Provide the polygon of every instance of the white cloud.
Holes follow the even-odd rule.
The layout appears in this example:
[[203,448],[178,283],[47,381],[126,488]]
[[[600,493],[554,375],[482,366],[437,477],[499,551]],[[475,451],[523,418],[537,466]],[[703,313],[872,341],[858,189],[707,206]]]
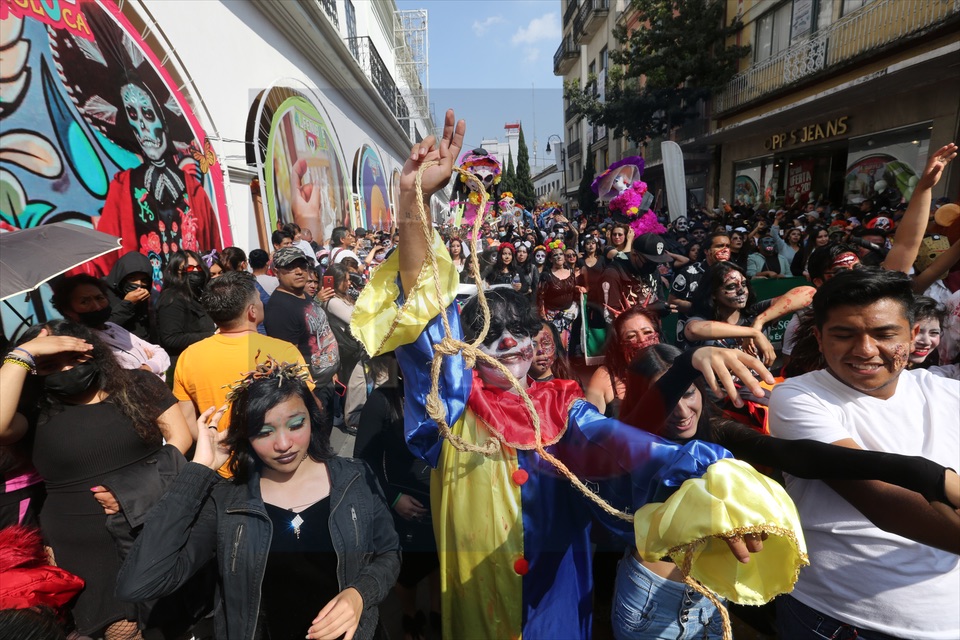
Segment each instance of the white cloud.
[[549,13],[539,17],[533,18],[527,26],[519,28],[513,35],[511,40],[514,45],[532,45],[539,44],[544,41],[549,43],[560,40],[561,34],[561,27],[558,14],[554,13]]
[[482,21],[474,21],[472,27],[475,34],[479,37],[484,35],[492,26],[506,22],[500,15],[494,15],[496,16],[491,16]]
[[535,62],[539,59],[540,55],[540,49],[533,47],[529,47],[524,49],[524,62],[529,64]]

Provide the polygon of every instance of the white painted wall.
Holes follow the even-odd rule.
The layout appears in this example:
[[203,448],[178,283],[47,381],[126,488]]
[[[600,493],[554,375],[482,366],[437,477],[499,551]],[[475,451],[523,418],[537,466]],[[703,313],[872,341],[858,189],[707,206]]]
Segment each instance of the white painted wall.
[[[247,119],[255,98],[260,91],[285,78],[297,79],[316,89],[331,126],[339,140],[349,176],[352,181],[354,155],[364,142],[378,150],[387,176],[402,165],[407,149],[390,149],[346,100],[340,90],[332,88],[322,69],[314,68],[280,32],[276,30],[256,8],[246,3],[227,0],[139,0],[146,6],[190,75],[212,121],[203,123],[211,137],[220,137],[211,141],[229,174],[230,167],[252,168],[246,165],[244,143]],[[230,223],[235,245],[247,250],[258,247],[252,203],[247,180],[244,176],[242,184],[227,184]],[[365,28],[378,26],[367,2],[357,1],[358,35],[367,35]],[[338,3],[341,16],[341,33],[345,33],[342,3]],[[365,13],[364,28],[359,25]]]

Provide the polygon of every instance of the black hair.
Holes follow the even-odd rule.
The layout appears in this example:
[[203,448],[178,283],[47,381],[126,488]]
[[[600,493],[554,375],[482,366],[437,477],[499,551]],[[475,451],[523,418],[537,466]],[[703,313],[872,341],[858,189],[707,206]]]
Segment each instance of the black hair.
[[240,266],[243,262],[247,261],[247,257],[244,251],[238,247],[233,246],[224,248],[221,254],[221,263],[225,271],[236,271],[240,270]]
[[67,634],[58,619],[56,611],[45,605],[26,608],[12,608],[0,610],[0,638],[15,638],[19,640],[66,640]]
[[307,410],[311,431],[307,454],[314,460],[318,462],[332,458],[335,454],[330,445],[330,428],[324,425],[323,414],[312,392],[303,380],[274,376],[254,380],[230,405],[230,424],[225,442],[233,453],[227,465],[235,483],[242,484],[246,483],[255,469],[261,466],[262,462],[254,451],[250,441],[260,432],[265,420],[266,413],[289,398],[296,396],[302,400]]
[[715,231],[709,234],[706,239],[706,247],[701,246],[703,250],[706,251],[711,247],[715,238],[721,237],[725,237],[730,239],[730,232],[724,230],[719,231]]
[[731,261],[722,261],[707,268],[700,280],[700,284],[691,299],[692,308],[691,315],[710,320],[716,320],[717,307],[714,297],[723,285],[724,278],[732,271],[736,271],[743,275],[746,282],[747,296],[746,308],[752,306],[755,302],[755,296],[750,279],[743,268]]
[[296,234],[301,233],[301,227],[295,223],[289,222],[282,225],[281,230],[286,233],[290,234],[291,238],[295,238]]
[[825,279],[825,274],[837,257],[844,253],[852,253],[857,255],[856,249],[848,244],[836,242],[831,242],[822,247],[817,247],[810,255],[807,265],[807,270],[812,281]]
[[918,322],[926,319],[936,319],[942,328],[947,316],[947,310],[945,306],[936,300],[928,296],[919,295],[915,297],[913,308],[914,314],[914,322]]
[[[644,395],[654,387],[657,378],[667,371],[683,352],[675,346],[665,343],[660,343],[646,347],[639,352],[628,368],[627,391],[624,398],[630,398],[632,402],[640,402]],[[711,395],[702,376],[697,376],[694,383],[701,395],[702,408],[696,431],[692,438],[708,442],[714,442],[715,421],[721,420],[722,412],[711,399]],[[654,425],[647,421],[642,424],[631,424],[631,426],[645,430],[658,435],[662,434],[664,423],[674,407],[664,407],[665,413],[662,417],[664,421]],[[621,406],[621,416],[629,416],[629,410]]]
[[[482,343],[489,346],[505,329],[517,337],[532,337],[539,333],[541,320],[535,311],[527,296],[509,288],[498,288],[486,292],[486,300],[490,313],[490,327]],[[469,342],[475,341],[483,327],[483,320],[478,297],[474,296],[469,299],[463,307],[461,317],[465,340]]]
[[[162,434],[157,424],[157,387],[145,384],[140,374],[122,368],[113,353],[99,337],[97,331],[68,320],[55,320],[45,324],[35,325],[24,332],[17,344],[23,344],[37,337],[44,328],[51,335],[76,337],[92,345],[91,358],[100,373],[95,383],[108,397],[105,401],[116,405],[119,411],[131,420],[139,437],[149,444],[159,446],[162,442]],[[55,394],[41,393],[39,403],[40,419],[45,420],[63,410],[62,404]]]
[[201,299],[202,304],[207,313],[218,326],[230,327],[238,321],[249,305],[259,298],[255,283],[255,277],[245,272],[235,271],[228,271],[219,277],[210,281]]
[[164,273],[162,294],[167,294],[163,297],[171,295],[179,295],[191,300],[194,296],[189,283],[186,272],[181,273],[181,269],[188,265],[188,258],[192,257],[197,262],[209,283],[210,279],[210,274],[205,262],[201,256],[193,251],[182,249],[170,255]]
[[260,269],[265,268],[269,261],[269,255],[264,249],[253,249],[249,255],[249,266],[253,269]]
[[817,291],[813,299],[813,311],[817,328],[821,329],[825,323],[831,310],[839,306],[848,306],[863,307],[885,299],[891,299],[900,304],[905,318],[912,327],[915,318],[914,311],[915,296],[912,289],[912,279],[902,272],[885,270],[877,267],[863,267],[853,270],[845,270],[824,283]]
[[293,241],[294,236],[285,230],[281,229],[282,230],[276,230],[272,233],[271,237],[271,241],[274,247],[280,247],[282,244],[284,239],[288,238]]
[[331,248],[335,249],[341,246],[342,239],[349,233],[349,229],[347,227],[339,226],[333,229],[331,233]]
[[54,285],[51,301],[54,307],[61,315],[66,315],[66,311],[72,311],[71,304],[73,293],[78,287],[85,285],[96,286],[106,297],[108,290],[107,286],[103,281],[88,274],[80,274],[64,278]]

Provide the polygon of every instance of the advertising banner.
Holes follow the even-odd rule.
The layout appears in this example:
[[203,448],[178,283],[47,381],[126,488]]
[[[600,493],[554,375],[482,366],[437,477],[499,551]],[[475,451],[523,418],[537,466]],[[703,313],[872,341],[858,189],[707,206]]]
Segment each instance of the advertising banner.
[[310,229],[316,242],[325,244],[335,226],[357,227],[357,221],[351,215],[351,194],[342,154],[336,137],[317,107],[307,97],[296,95],[283,101],[273,114],[267,141],[266,160],[263,170],[264,179],[265,213],[269,229],[275,229],[278,224],[293,222],[301,227]]

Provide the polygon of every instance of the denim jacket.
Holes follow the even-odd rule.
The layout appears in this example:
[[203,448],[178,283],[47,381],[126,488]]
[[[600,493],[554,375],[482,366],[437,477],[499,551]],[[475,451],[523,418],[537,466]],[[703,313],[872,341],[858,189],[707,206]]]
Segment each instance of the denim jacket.
[[[141,601],[172,593],[214,557],[219,571],[221,595],[215,615],[216,637],[228,640],[253,640],[257,637],[262,583],[272,538],[272,525],[261,498],[259,473],[254,473],[246,485],[224,480],[205,466],[188,463],[153,511],[118,575],[117,597],[124,600]],[[362,461],[336,457],[326,461],[331,479],[329,528],[338,560],[338,579],[341,590],[352,586],[362,595],[364,608],[355,639],[372,639],[378,622],[378,606],[395,583],[400,567],[399,542],[388,507],[373,473]]]

